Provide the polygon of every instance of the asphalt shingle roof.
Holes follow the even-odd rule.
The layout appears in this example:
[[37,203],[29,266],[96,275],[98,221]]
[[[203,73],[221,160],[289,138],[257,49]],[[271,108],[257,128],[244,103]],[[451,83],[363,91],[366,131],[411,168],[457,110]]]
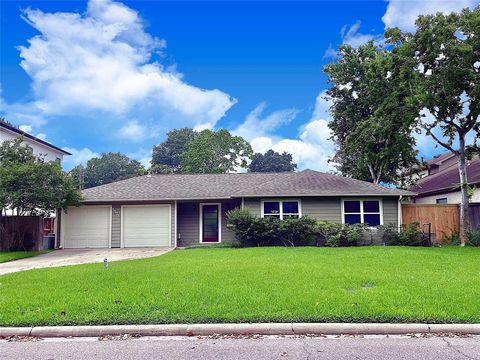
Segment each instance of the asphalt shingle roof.
[[309,170],[305,170],[297,173],[243,173],[221,174],[198,174],[150,175],[132,178],[83,190],[84,202],[177,200],[192,199],[215,199],[236,197],[279,196],[347,196],[351,195],[372,196],[384,196],[415,195],[411,192],[384,187],[370,183],[336,175]]
[[[423,178],[412,188],[412,191],[416,192],[421,196],[431,194],[454,191],[459,189],[460,178],[457,164],[433,175],[430,175]],[[480,157],[475,157],[467,166],[467,179],[470,184],[480,184]]]

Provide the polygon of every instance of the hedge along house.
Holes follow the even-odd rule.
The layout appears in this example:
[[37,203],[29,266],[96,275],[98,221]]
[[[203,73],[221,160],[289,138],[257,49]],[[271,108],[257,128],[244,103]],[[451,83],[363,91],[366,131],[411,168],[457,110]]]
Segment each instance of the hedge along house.
[[150,175],[128,179],[84,190],[83,207],[71,208],[60,216],[60,247],[66,248],[123,247],[153,247],[158,246],[181,247],[202,243],[234,242],[234,234],[227,226],[227,212],[236,208],[247,208],[260,217],[296,218],[304,216],[341,223],[367,223],[371,226],[391,224],[401,225],[400,200],[402,196],[411,196],[415,193],[385,187],[362,181],[310,170],[294,173],[257,173]]

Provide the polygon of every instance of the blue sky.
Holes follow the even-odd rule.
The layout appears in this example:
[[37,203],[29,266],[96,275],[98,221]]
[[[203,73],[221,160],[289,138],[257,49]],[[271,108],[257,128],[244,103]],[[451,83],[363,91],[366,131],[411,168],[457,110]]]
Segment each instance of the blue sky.
[[[64,163],[67,168],[105,151],[121,151],[145,163],[149,161],[151,147],[164,139],[167,130],[185,126],[201,128],[226,128],[250,141],[257,151],[275,150],[292,152],[300,168],[328,169],[327,159],[335,151],[328,137],[328,103],[321,97],[327,85],[322,66],[332,60],[331,52],[343,42],[356,46],[367,40],[380,38],[386,26],[397,26],[411,31],[417,14],[456,10],[477,4],[478,0],[384,1],[230,2],[186,2],[90,0],[92,1],[1,1],[0,83],[1,87],[0,113],[13,123],[73,153]],[[426,137],[419,137],[419,149],[425,157],[441,152]]]

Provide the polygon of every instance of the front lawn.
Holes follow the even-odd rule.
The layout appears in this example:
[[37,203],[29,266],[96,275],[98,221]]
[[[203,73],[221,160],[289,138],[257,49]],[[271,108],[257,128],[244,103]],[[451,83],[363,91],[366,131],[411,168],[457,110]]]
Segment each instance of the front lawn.
[[14,251],[10,252],[0,252],[0,263],[16,260],[24,258],[32,257],[48,252],[46,251]]
[[304,248],[291,248],[205,249],[178,250],[159,257],[111,263],[106,271],[101,264],[94,264],[36,270],[0,276],[0,326],[82,324],[171,323],[209,322],[334,322],[480,322],[480,249],[452,247],[436,248],[378,247],[343,248]]

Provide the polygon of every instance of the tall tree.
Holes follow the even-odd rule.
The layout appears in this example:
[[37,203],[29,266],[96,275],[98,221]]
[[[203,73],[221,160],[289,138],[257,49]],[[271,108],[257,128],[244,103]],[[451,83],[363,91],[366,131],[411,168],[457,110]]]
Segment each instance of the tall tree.
[[181,168],[183,173],[225,173],[233,171],[238,167],[245,168],[247,165],[247,161],[253,154],[250,144],[241,137],[231,135],[228,130],[222,129],[216,132],[211,130],[202,130],[189,144],[186,151],[182,154]]
[[5,213],[7,209],[20,216],[27,215],[47,215],[59,208],[65,209],[71,206],[80,206],[81,196],[71,178],[62,171],[59,163],[55,161],[47,162],[40,156],[36,156],[31,147],[23,143],[21,138],[9,140],[0,143],[0,216]]
[[[180,172],[181,168],[182,155],[186,150],[191,141],[194,140],[198,133],[190,128],[182,128],[180,129],[175,129],[167,133],[167,137],[165,141],[153,147],[153,150],[151,163],[153,172],[158,173],[175,173]],[[156,165],[162,165],[160,166],[154,166]]]
[[390,44],[394,45],[393,53],[402,60],[402,71],[412,74],[415,80],[403,85],[411,88],[410,99],[412,103],[416,102],[423,108],[427,108],[431,116],[422,115],[419,119],[419,126],[442,147],[454,153],[457,157],[462,199],[460,209],[460,233],[461,245],[465,244],[469,227],[468,207],[469,199],[469,188],[466,167],[466,161],[473,152],[479,150],[480,127],[480,6],[472,10],[466,9],[459,13],[420,16],[416,22],[416,30],[414,34],[401,32],[398,28],[387,30],[386,36]]
[[375,183],[402,183],[402,174],[399,169],[410,169],[418,164],[414,147],[415,141],[411,133],[414,126],[418,110],[415,106],[404,101],[409,89],[401,82],[407,74],[400,72],[398,61],[390,52],[371,41],[357,48],[347,45],[340,46],[340,57],[324,69],[328,75],[331,86],[326,93],[333,103],[331,110],[333,120],[329,123],[337,149],[333,160],[340,172],[344,175]]
[[136,160],[132,160],[125,155],[120,153],[114,153],[111,152],[102,154],[100,157],[90,159],[84,169],[80,164],[70,171],[70,175],[80,184],[83,176],[83,183],[85,188],[106,184],[116,181],[125,179],[145,174],[145,169],[141,163]]
[[293,161],[291,153],[284,152],[281,154],[272,150],[268,150],[265,154],[257,153],[253,154],[252,160],[248,167],[249,172],[292,172],[296,170],[297,166]]

